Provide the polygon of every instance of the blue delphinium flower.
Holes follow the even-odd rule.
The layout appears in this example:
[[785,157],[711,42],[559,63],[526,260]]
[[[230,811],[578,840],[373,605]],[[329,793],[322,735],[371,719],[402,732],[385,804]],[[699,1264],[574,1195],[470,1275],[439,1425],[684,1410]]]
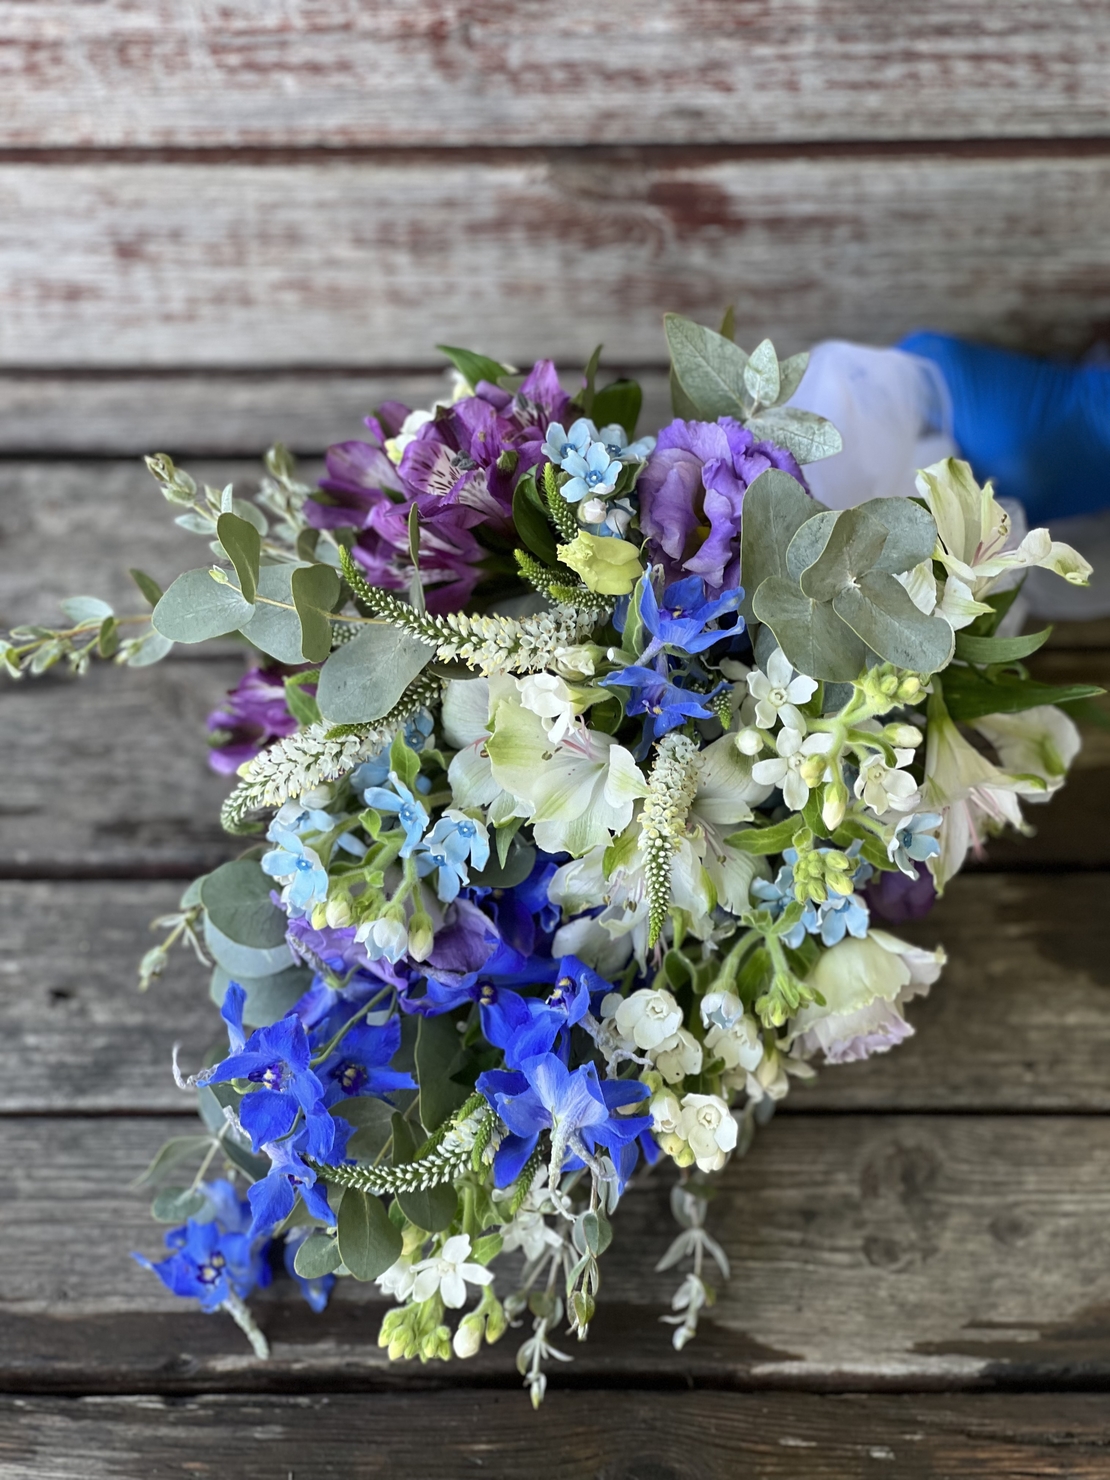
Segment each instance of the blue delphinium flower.
[[744,619],[738,616],[736,622],[726,629],[706,630],[709,623],[728,613],[736,612],[744,595],[742,588],[736,588],[712,600],[706,599],[704,582],[699,576],[691,576],[668,586],[664,592],[662,607],[658,602],[651,580],[644,580],[639,608],[644,628],[651,636],[651,641],[641,656],[645,662],[666,646],[696,655],[726,637],[734,636],[744,629]]
[[307,1303],[315,1313],[320,1313],[326,1308],[331,1291],[336,1281],[335,1275],[330,1273],[308,1280],[295,1269],[295,1257],[300,1246],[310,1236],[312,1229],[305,1227],[291,1230],[286,1236],[283,1251],[283,1261],[286,1271],[297,1283]]
[[215,1311],[231,1297],[245,1298],[254,1287],[269,1284],[270,1271],[247,1231],[250,1223],[250,1205],[240,1201],[230,1183],[217,1181],[201,1186],[214,1216],[204,1223],[191,1218],[182,1226],[169,1230],[164,1237],[169,1256],[156,1263],[138,1254],[132,1256],[144,1267],[153,1271],[174,1294],[198,1299],[204,1312]]
[[[239,1121],[252,1140],[253,1150],[290,1132],[300,1111],[304,1112],[311,1133],[326,1138],[326,1124],[330,1119],[323,1104],[323,1086],[310,1066],[311,1050],[304,1024],[293,1012],[272,1025],[255,1030],[247,1040],[236,1045],[237,1032],[231,1031],[232,1052],[224,1061],[199,1075],[197,1084],[204,1086],[242,1078],[259,1087],[244,1094],[239,1107]],[[238,1005],[238,1021],[241,1026],[241,987],[232,982],[225,997],[225,1018],[230,1024]]]
[[523,996],[511,989],[488,982],[482,983],[478,997],[483,1035],[489,1043],[502,1049],[508,1069],[520,1069],[526,1060],[555,1050],[565,1057],[567,1040],[564,1030],[580,1021],[589,1009],[591,982],[595,978],[606,992],[612,989],[610,984],[572,957],[560,961],[558,976],[553,990],[545,1000]]
[[312,906],[327,899],[328,875],[317,853],[305,844],[295,832],[274,832],[271,839],[278,845],[265,853],[260,861],[263,871],[284,885],[283,897],[289,911],[297,915],[307,914]]
[[477,1088],[486,1095],[511,1134],[501,1142],[495,1161],[495,1181],[502,1186],[515,1179],[535,1147],[542,1131],[550,1130],[552,1142],[551,1161],[553,1178],[565,1167],[580,1165],[602,1145],[617,1161],[621,1148],[651,1126],[650,1116],[614,1116],[614,1110],[642,1100],[649,1091],[640,1081],[618,1080],[599,1081],[596,1068],[592,1063],[570,1071],[555,1054],[547,1053],[524,1061],[521,1071],[489,1071],[478,1079]]
[[560,493],[569,502],[577,502],[592,495],[599,496],[612,492],[615,487],[623,466],[620,461],[612,458],[604,445],[599,442],[591,442],[584,454],[573,451],[564,457],[562,465],[565,472],[571,474],[570,480],[561,486]]
[[602,428],[597,434],[597,438],[604,446],[611,457],[626,460],[645,460],[655,448],[656,440],[654,436],[645,436],[634,441],[630,441],[624,427],[618,424],[611,424]]
[[628,715],[644,714],[649,716],[653,734],[656,739],[682,724],[690,717],[708,719],[714,716],[705,703],[729,687],[723,682],[704,695],[684,689],[672,683],[654,669],[640,665],[633,665],[615,672],[600,680],[602,686],[630,688],[632,694],[626,705]]
[[583,455],[597,436],[596,428],[592,422],[585,418],[578,418],[567,431],[560,423],[553,423],[548,427],[545,439],[540,449],[543,455],[557,466],[562,466],[565,459],[573,455]]
[[421,840],[429,820],[427,811],[394,772],[389,772],[389,779],[392,789],[376,786],[369,787],[364,793],[364,800],[367,806],[384,813],[396,813],[399,825],[406,834],[405,842],[400,851],[400,857],[407,858]]
[[410,1073],[389,1068],[390,1061],[400,1048],[400,1020],[395,1015],[384,1025],[360,1024],[346,1034],[337,1049],[319,1065],[316,1072],[324,1087],[323,1101],[329,1107],[352,1097],[371,1095],[387,1099],[392,1091],[419,1087]]
[[931,834],[941,825],[942,819],[939,813],[915,814],[899,819],[887,849],[888,857],[905,874],[914,880],[919,876],[913,864],[940,855],[940,842]]
[[335,1224],[323,1183],[318,1181],[316,1172],[303,1160],[306,1155],[319,1160],[335,1163],[343,1160],[352,1129],[345,1121],[325,1115],[325,1134],[313,1137],[308,1126],[303,1127],[294,1135],[283,1140],[266,1143],[262,1149],[271,1161],[271,1168],[266,1177],[254,1183],[248,1190],[248,1197],[253,1214],[252,1230],[256,1235],[269,1233],[286,1219],[293,1210],[299,1196],[313,1217],[330,1226]]

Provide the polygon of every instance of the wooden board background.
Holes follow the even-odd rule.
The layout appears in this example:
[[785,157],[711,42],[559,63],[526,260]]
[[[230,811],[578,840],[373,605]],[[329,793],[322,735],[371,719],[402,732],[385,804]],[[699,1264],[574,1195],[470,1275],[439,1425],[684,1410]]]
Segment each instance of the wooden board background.
[[[131,563],[166,580],[193,557],[137,458],[164,448],[208,480],[250,488],[263,447],[282,437],[316,474],[321,453],[389,393],[420,405],[443,385],[435,341],[460,342],[521,363],[549,353],[571,374],[600,339],[612,368],[641,375],[652,426],[668,414],[659,315],[670,308],[714,318],[733,300],[744,341],[771,334],[784,352],[831,334],[884,343],[922,323],[1048,353],[1082,353],[1110,333],[1110,11],[1097,0],[931,0],[912,8],[870,0],[734,0],[494,5],[485,0],[247,0],[0,0],[0,622],[53,619],[59,597],[84,591],[127,605]],[[951,954],[943,982],[911,1011],[917,1034],[895,1054],[828,1072],[793,1095],[724,1182],[711,1216],[735,1271],[698,1339],[677,1356],[659,1319],[675,1281],[652,1270],[670,1234],[663,1177],[629,1194],[606,1266],[601,1317],[535,1417],[517,1388],[511,1337],[470,1365],[391,1368],[377,1344],[377,1292],[347,1283],[319,1318],[280,1280],[258,1303],[275,1358],[260,1365],[229,1322],[184,1309],[127,1255],[156,1252],[159,1234],[131,1183],[165,1134],[187,1129],[190,1106],[167,1073],[173,1042],[194,1062],[217,1036],[202,969],[183,952],[151,994],[134,990],[134,962],[188,879],[230,853],[215,816],[225,785],[204,767],[203,720],[245,660],[229,643],[148,671],[4,687],[0,721],[0,1394],[0,1474],[7,1480],[138,1480],[173,1475],[602,1477],[606,1480],[852,1480],[856,1477],[1102,1477],[1110,1468],[1108,941],[1110,742],[1092,733],[1070,787],[1032,816],[1036,837],[998,843],[911,935]],[[1046,679],[1110,678],[1110,629],[1061,626],[1036,663]]]

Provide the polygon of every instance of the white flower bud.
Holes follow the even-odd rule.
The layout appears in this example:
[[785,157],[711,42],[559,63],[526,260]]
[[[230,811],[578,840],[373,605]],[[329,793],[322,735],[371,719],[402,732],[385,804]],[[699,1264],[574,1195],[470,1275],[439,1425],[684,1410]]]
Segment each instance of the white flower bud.
[[578,517],[580,522],[584,524],[602,524],[607,517],[607,504],[605,500],[596,497],[586,499],[581,502],[578,509]]
[[351,912],[349,902],[346,898],[336,898],[327,901],[325,908],[325,923],[332,928],[342,928],[349,925],[351,921]]
[[484,1319],[474,1311],[464,1316],[454,1334],[452,1345],[455,1355],[462,1359],[473,1357],[480,1350],[484,1332]]
[[759,730],[753,727],[746,727],[738,732],[735,738],[735,742],[738,749],[742,754],[753,756],[759,754],[763,748],[763,738]]

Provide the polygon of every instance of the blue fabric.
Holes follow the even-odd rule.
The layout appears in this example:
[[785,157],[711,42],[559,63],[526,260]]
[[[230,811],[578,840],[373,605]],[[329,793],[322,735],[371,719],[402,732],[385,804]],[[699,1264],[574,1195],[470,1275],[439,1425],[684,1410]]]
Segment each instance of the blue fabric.
[[980,482],[993,476],[998,494],[1020,500],[1032,525],[1110,507],[1110,367],[1069,365],[966,342],[939,333],[917,332],[902,341],[898,348],[936,362],[947,382],[953,403],[955,440]]

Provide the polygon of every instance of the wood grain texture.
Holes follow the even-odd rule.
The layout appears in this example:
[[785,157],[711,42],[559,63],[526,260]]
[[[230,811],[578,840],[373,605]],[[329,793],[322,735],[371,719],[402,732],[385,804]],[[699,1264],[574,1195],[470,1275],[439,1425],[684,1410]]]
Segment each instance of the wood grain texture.
[[469,1393],[227,1397],[206,1396],[174,1401],[145,1397],[77,1400],[13,1398],[0,1399],[0,1463],[11,1480],[146,1480],[223,1473],[234,1452],[236,1480],[320,1480],[341,1475],[356,1480],[403,1474],[406,1480],[455,1480],[470,1473],[495,1475],[498,1480],[736,1480],[869,1480],[888,1473],[900,1480],[1103,1480],[1110,1433],[1105,1398],[1097,1394],[930,1396],[687,1393],[636,1393],[617,1389],[585,1402],[583,1393],[552,1392],[537,1415],[521,1394]]
[[745,0],[668,0],[647,10],[629,0],[598,7],[576,0],[553,11],[534,0],[504,8],[481,0],[389,0],[366,7],[347,0],[292,0],[282,5],[146,0],[72,7],[58,0],[6,4],[0,34],[0,69],[5,97],[0,139],[4,146],[317,145],[657,142],[1065,136],[1107,133],[1110,26],[1097,0],[996,0],[971,12],[951,0],[936,0],[908,12],[876,0]]
[[[822,1069],[815,1081],[796,1084],[777,1116],[825,1111],[877,1114],[892,1111],[1110,1111],[1110,1088],[1105,1069],[1110,1050],[1110,924],[1102,912],[1106,874],[1067,876],[968,875],[956,882],[929,920],[896,932],[930,947],[943,942],[950,960],[936,988],[908,1009],[916,1035],[896,1050],[865,1062]],[[172,1045],[182,1043],[184,1064],[198,1065],[208,1047],[223,1042],[223,1029],[207,991],[209,973],[185,947],[176,949],[164,978],[145,995],[135,989],[136,962],[151,940],[149,921],[176,908],[182,884],[0,883],[0,1014],[7,1030],[0,1037],[0,1114],[31,1114],[43,1105],[43,1085],[50,1084],[49,1105],[55,1113],[191,1113],[192,1101],[175,1088],[169,1070]],[[64,921],[64,927],[43,937],[42,919]]]
[[[250,458],[253,472],[262,451],[278,440],[299,455],[319,457],[331,443],[363,434],[362,418],[385,399],[399,400],[412,407],[428,406],[451,390],[445,373],[305,372],[243,372],[206,370],[189,374],[135,374],[99,371],[88,374],[0,373],[0,458],[137,457],[158,448],[178,458]],[[623,373],[637,377],[645,394],[640,429],[653,431],[673,417],[666,371],[614,365],[603,360],[602,381]],[[562,380],[570,392],[581,383],[581,365],[564,367]],[[50,474],[37,474],[48,487]],[[0,490],[6,472],[0,467]]]
[[[725,1386],[961,1388],[1110,1378],[1110,1276],[1103,1233],[1110,1208],[1110,1123],[1099,1117],[797,1117],[782,1119],[723,1175],[709,1224],[732,1261],[732,1274],[699,1338],[677,1356],[659,1319],[678,1281],[674,1271],[654,1273],[653,1266],[673,1236],[665,1174],[626,1194],[603,1270],[604,1298],[589,1342],[574,1346],[574,1383],[665,1375],[668,1382],[708,1379]],[[180,1132],[181,1120],[37,1118],[0,1121],[4,1191],[0,1206],[0,1381],[4,1389],[118,1391],[368,1384],[491,1382],[516,1386],[511,1336],[466,1366],[391,1369],[375,1338],[383,1307],[375,1287],[341,1280],[328,1313],[314,1317],[284,1275],[254,1305],[274,1348],[270,1364],[258,1364],[230,1320],[198,1316],[129,1259],[131,1249],[155,1255],[161,1242],[142,1195],[126,1189],[165,1135]]]
[[733,300],[742,342],[769,333],[783,353],[837,335],[886,344],[920,324],[1053,352],[1081,349],[1110,321],[1110,281],[1104,246],[1110,223],[1110,159],[1104,154],[1000,158],[953,155],[752,158],[601,150],[458,157],[407,155],[301,163],[0,165],[0,366],[418,366],[432,363],[434,342],[465,343],[523,364],[538,352],[575,365],[602,339],[614,361],[660,364],[664,353],[659,315],[669,308],[712,320]]

